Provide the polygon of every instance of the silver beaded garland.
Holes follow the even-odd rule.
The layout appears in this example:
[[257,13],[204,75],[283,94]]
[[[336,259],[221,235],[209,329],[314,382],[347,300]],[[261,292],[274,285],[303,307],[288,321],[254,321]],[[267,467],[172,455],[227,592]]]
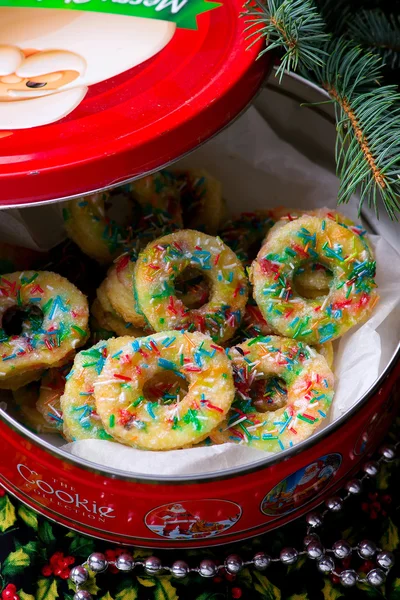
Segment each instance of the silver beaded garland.
[[231,574],[236,574],[240,572],[240,571],[243,567],[243,562],[241,558],[241,557],[236,554],[232,554],[227,557],[224,564],[226,571]]
[[116,560],[115,563],[116,568],[121,571],[126,572],[133,570],[135,563],[133,558],[131,554],[127,553],[122,553],[124,554],[119,555]]
[[341,510],[343,505],[343,503],[342,499],[338,496],[336,496],[329,498],[326,502],[326,504],[327,508],[333,512],[337,512]]
[[370,585],[374,587],[378,587],[382,585],[385,581],[386,580],[386,576],[383,570],[379,568],[375,568],[370,571],[367,575],[367,580]]
[[372,558],[375,554],[377,549],[375,543],[369,540],[364,540],[359,543],[357,550],[358,548],[358,553],[361,558],[368,559]]
[[199,569],[199,574],[203,577],[207,578],[211,578],[215,576],[217,574],[218,570],[216,565],[213,560],[207,559],[205,559],[200,562]]
[[394,564],[394,556],[392,552],[383,550],[384,551],[379,552],[376,557],[376,560],[379,566],[385,569],[390,569]]
[[270,564],[271,560],[271,557],[264,552],[259,552],[254,555],[253,561],[254,565],[257,570],[262,571],[266,570]]
[[288,565],[293,564],[297,561],[298,557],[298,553],[296,549],[291,547],[287,547],[287,548],[282,549],[280,553],[280,559],[283,564],[287,564]]
[[370,477],[374,477],[378,474],[379,470],[379,464],[375,461],[368,461],[363,467],[364,473]]
[[307,545],[306,550],[308,556],[312,559],[319,559],[323,556],[325,551],[324,548],[320,542],[311,542],[311,543]]
[[348,557],[352,553],[352,549],[349,543],[345,540],[339,540],[333,544],[332,549],[336,557],[342,560]]
[[362,485],[360,481],[357,479],[353,479],[346,483],[345,488],[345,490],[351,494],[357,494],[361,493],[362,489]]
[[92,596],[88,591],[84,590],[79,590],[74,594],[73,599],[74,600],[92,600]]
[[311,533],[304,537],[303,544],[305,548],[310,544],[314,542],[319,542],[320,540],[319,536],[318,535],[314,533]]
[[356,571],[350,569],[348,570],[342,571],[340,574],[340,578],[341,584],[345,587],[353,587],[357,582],[357,575]]
[[86,582],[89,576],[89,574],[86,568],[80,565],[76,566],[71,569],[69,577],[72,582],[76,585],[81,585]]
[[323,518],[321,514],[314,512],[310,513],[306,515],[306,520],[307,524],[311,527],[320,527],[323,523]]
[[106,570],[108,566],[108,562],[105,557],[102,553],[97,552],[91,554],[88,558],[87,562],[89,569],[95,573],[100,573]]
[[325,555],[317,562],[317,566],[320,571],[324,573],[331,573],[333,570],[335,566],[334,560],[329,556]]
[[146,558],[144,562],[144,568],[147,574],[151,575],[155,575],[159,573],[162,569],[162,564],[159,558],[154,556],[153,556]]
[[396,452],[394,447],[389,445],[385,445],[387,446],[383,446],[380,450],[382,457],[385,461],[393,461],[396,456]]
[[185,577],[188,575],[189,571],[189,567],[186,562],[185,562],[181,560],[176,560],[173,564],[171,568],[171,572],[173,576],[180,579]]

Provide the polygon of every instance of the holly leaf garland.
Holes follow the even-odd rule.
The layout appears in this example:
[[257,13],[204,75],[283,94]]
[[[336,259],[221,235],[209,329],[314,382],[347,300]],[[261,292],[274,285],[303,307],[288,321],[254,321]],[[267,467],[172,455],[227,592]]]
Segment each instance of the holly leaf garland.
[[37,514],[28,508],[24,505],[20,504],[18,507],[18,516],[27,526],[32,528],[33,530],[37,531],[38,527],[38,519]]
[[385,530],[380,540],[380,546],[386,550],[393,551],[397,550],[400,541],[398,528],[393,522],[389,516],[386,522]]
[[281,600],[281,591],[269,581],[267,577],[261,573],[255,571],[253,574],[254,588],[261,596],[262,600]]
[[37,589],[36,593],[35,600],[54,600],[59,597],[57,586],[57,581],[53,578],[40,578],[37,583]]
[[79,535],[75,535],[70,544],[68,551],[68,553],[73,556],[86,558],[95,551],[95,541],[92,539],[84,537]]
[[154,591],[154,597],[153,595],[154,600],[179,600],[176,589],[171,583],[168,577],[161,577],[157,581],[157,585]]
[[34,596],[23,591],[24,590],[20,590],[18,591],[18,595],[20,599],[21,600],[35,600]]
[[334,586],[330,580],[326,578],[324,580],[324,586],[322,590],[322,592],[324,600],[337,600],[342,597],[342,591],[339,586]]
[[116,600],[137,600],[138,596],[138,589],[130,585],[129,586],[122,589],[116,594],[115,599]]
[[148,578],[136,576],[137,581],[143,586],[146,587],[154,587],[156,584],[156,580],[155,582],[154,578]]
[[15,524],[16,520],[16,514],[14,506],[9,499],[8,495],[6,494],[0,498],[0,532],[4,532]]
[[1,570],[3,577],[11,578],[15,576],[31,565],[38,553],[37,542],[32,541],[24,546],[20,546],[8,555],[3,564]]
[[53,529],[51,525],[48,521],[44,521],[40,523],[38,530],[38,536],[40,541],[45,545],[50,547],[54,545],[56,541],[56,537],[54,536]]
[[112,597],[108,591],[107,592],[107,593],[99,599],[102,600],[114,600],[113,595]]

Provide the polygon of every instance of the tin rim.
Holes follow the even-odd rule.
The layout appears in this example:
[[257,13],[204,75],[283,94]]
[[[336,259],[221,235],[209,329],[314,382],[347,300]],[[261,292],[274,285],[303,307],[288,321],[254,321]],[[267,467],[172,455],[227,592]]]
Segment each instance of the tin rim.
[[[70,453],[59,448],[42,439],[36,434],[30,431],[8,414],[0,408],[0,417],[12,429],[50,454],[65,462],[72,464],[85,470],[103,476],[116,478],[120,480],[135,483],[151,483],[156,484],[160,482],[178,485],[190,483],[207,482],[232,478],[233,476],[246,475],[279,463],[300,453],[312,447],[331,434],[357,414],[361,408],[365,405],[393,371],[400,358],[400,341],[389,362],[379,377],[364,394],[357,403],[337,419],[309,438],[293,447],[273,455],[258,460],[245,465],[225,470],[201,474],[194,476],[187,475],[175,476],[158,475],[154,476],[138,473],[134,473],[118,469],[106,467],[82,458],[76,457]],[[326,93],[316,85],[312,84],[305,79],[295,74],[291,74],[287,76],[318,92],[325,97]],[[331,118],[320,110],[317,110],[318,115],[332,122]],[[300,102],[302,97],[296,97]],[[282,94],[286,93],[278,88]]]

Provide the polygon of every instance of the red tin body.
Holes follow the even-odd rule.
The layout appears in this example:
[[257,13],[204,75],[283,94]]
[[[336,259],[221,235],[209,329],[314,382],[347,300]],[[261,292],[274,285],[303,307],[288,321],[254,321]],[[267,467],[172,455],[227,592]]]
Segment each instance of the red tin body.
[[164,548],[208,546],[236,541],[273,529],[304,513],[342,485],[345,479],[358,470],[361,463],[379,444],[398,410],[400,395],[400,366],[397,355],[379,382],[351,411],[309,440],[290,450],[249,467],[191,480],[187,478],[132,478],[116,471],[108,473],[88,464],[79,464],[78,460],[41,442],[8,417],[0,419],[0,451],[2,458],[0,481],[9,492],[41,514],[80,532],[117,543]]

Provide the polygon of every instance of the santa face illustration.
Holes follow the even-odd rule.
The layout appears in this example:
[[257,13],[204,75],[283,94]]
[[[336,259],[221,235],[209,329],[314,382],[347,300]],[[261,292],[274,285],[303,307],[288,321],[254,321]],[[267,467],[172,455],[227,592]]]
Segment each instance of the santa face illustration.
[[165,21],[120,15],[56,9],[1,7],[0,12],[0,130],[23,129],[43,125],[57,121],[75,109],[85,96],[89,86],[109,79],[136,66],[152,57],[168,44],[175,32],[175,24]]

